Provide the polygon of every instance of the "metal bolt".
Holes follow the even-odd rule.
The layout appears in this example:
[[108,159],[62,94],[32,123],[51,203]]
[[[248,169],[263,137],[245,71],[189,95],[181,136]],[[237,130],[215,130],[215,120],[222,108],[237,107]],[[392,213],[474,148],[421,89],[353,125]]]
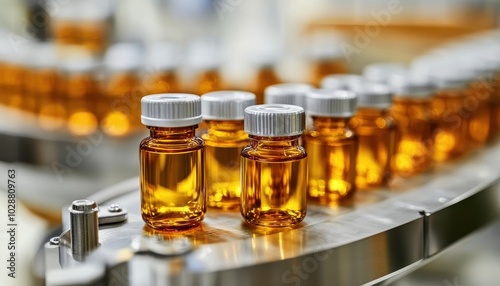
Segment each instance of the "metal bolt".
[[108,207],[108,211],[114,213],[121,212],[122,210],[121,206],[120,206],[116,204],[113,204]]
[[59,245],[60,243],[60,238],[58,237],[52,237],[49,241],[50,244],[53,245]]

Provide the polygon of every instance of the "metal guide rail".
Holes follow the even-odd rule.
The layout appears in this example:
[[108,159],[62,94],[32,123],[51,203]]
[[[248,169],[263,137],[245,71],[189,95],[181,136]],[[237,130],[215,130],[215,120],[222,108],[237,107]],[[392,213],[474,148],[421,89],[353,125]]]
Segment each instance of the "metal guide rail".
[[[261,228],[245,224],[238,212],[224,212],[210,209],[201,227],[186,232],[163,233],[147,228],[140,217],[139,179],[134,178],[89,197],[98,203],[100,209],[94,213],[99,226],[97,245],[82,245],[82,241],[93,241],[81,235],[92,224],[91,220],[76,226],[71,218],[74,214],[67,207],[63,212],[63,229],[69,229],[45,244],[46,276],[47,285],[281,285],[356,285],[377,283],[407,268],[416,266],[427,258],[436,254],[459,239],[500,216],[500,187],[497,183],[500,177],[500,149],[498,142],[455,162],[438,166],[430,173],[409,179],[395,179],[390,188],[357,193],[351,201],[334,206],[309,205],[306,220],[295,228]],[[70,223],[75,230],[80,229],[79,235],[71,234]]]

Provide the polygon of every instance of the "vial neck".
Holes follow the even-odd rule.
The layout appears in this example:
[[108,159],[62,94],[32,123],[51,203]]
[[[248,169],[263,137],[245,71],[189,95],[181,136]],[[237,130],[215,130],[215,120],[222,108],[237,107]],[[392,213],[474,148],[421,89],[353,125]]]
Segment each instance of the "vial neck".
[[244,129],[244,120],[207,120],[208,129],[207,133],[210,135],[219,137],[220,136],[224,136],[241,134],[245,134]]
[[313,116],[313,129],[317,130],[332,129],[343,129],[347,127],[350,119],[350,117],[343,118],[337,117],[319,117]]
[[150,137],[157,139],[178,140],[189,139],[195,137],[195,130],[198,125],[192,125],[194,126],[182,127],[157,127],[149,126],[150,132]]
[[281,148],[294,148],[299,146],[299,140],[300,136],[294,136],[272,137],[267,137],[261,136],[249,135],[250,141],[251,139],[250,145],[255,148],[274,148],[272,149]]

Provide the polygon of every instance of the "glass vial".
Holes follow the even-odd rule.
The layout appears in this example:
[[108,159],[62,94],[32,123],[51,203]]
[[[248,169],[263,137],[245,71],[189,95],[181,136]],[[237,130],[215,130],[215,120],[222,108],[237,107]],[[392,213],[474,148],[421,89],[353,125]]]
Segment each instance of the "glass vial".
[[373,83],[365,83],[353,89],[358,96],[358,110],[350,122],[350,126],[357,135],[359,140],[356,173],[356,186],[360,189],[365,189],[382,186],[388,182],[391,176],[390,167],[391,162],[394,152],[394,147],[396,127],[393,119],[390,115],[389,109],[391,105],[392,95],[388,87],[385,85]]
[[355,114],[357,98],[354,92],[342,90],[329,90],[323,89],[309,92],[306,99],[308,115],[312,116],[313,124],[303,137],[304,146],[307,152],[309,164],[308,171],[308,196],[312,199],[324,203],[334,202],[352,195],[355,190],[357,147],[358,149],[358,138],[348,125],[350,118]]
[[142,112],[141,121],[150,129],[150,136],[144,139],[140,145],[140,166],[141,208],[142,218],[150,228],[165,230],[180,230],[197,226],[203,220],[206,210],[205,175],[204,177],[205,164],[204,141],[200,138],[195,136],[195,130],[201,121],[201,108],[200,99],[197,95],[172,93],[144,96],[141,101]]
[[245,108],[245,117],[244,122],[245,130],[249,135],[251,141],[249,145],[243,149],[241,163],[241,213],[244,219],[249,223],[262,226],[279,227],[291,226],[302,221],[306,214],[306,203],[307,171],[306,152],[299,144],[299,139],[305,128],[304,108],[292,105],[279,105],[264,104]]
[[473,68],[474,76],[469,86],[469,90],[467,95],[467,99],[464,103],[464,107],[470,115],[468,129],[468,136],[470,147],[482,147],[489,139],[493,137],[491,133],[493,128],[490,126],[492,115],[492,111],[491,107],[493,94],[493,71],[480,66],[474,66]]
[[366,66],[363,70],[363,77],[366,81],[374,83],[387,84],[390,77],[397,74],[406,73],[406,67],[400,63],[384,62],[382,63],[374,63]]
[[268,86],[277,84],[281,81],[275,71],[274,65],[265,65],[260,67],[257,71],[255,82],[255,91],[257,104],[261,104],[265,102],[264,97],[265,90]]
[[434,139],[434,153],[433,157],[434,161],[441,162],[462,156],[466,152],[468,143],[468,121],[469,115],[465,109],[464,103],[467,97],[467,89],[469,81],[469,76],[457,69],[443,69],[438,71],[431,77],[437,89],[436,93],[432,101],[432,110],[433,116],[436,121],[436,129]]
[[[283,83],[269,86],[265,89],[264,94],[264,102],[267,104],[283,104],[296,105],[306,109],[306,94],[313,89],[313,86],[309,84],[299,83]],[[306,115],[306,128],[312,124],[312,119]]]
[[393,104],[391,110],[391,115],[394,119],[397,127],[396,138],[395,154],[392,161],[392,170],[397,175],[405,177],[417,174],[429,170],[432,165],[432,159],[434,144],[434,131],[435,123],[433,119],[431,110],[432,104],[432,99],[435,89],[431,82],[407,73],[393,76],[389,79],[389,85],[394,93]]
[[244,132],[244,108],[255,104],[255,96],[253,93],[240,91],[217,91],[201,95],[202,116],[208,127],[207,133],[203,134],[202,137],[206,145],[205,149],[206,153],[206,166],[209,171],[206,175],[206,185],[208,200],[208,206],[225,209],[230,209],[239,208],[241,190],[240,181],[240,164],[241,152],[245,146],[249,143],[248,135]]

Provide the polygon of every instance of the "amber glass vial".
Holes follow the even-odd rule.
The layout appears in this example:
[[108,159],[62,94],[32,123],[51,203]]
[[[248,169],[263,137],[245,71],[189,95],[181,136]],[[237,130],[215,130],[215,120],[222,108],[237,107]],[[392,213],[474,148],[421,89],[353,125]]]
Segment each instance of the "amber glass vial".
[[391,115],[395,120],[397,128],[396,137],[395,154],[392,161],[392,169],[395,174],[401,176],[406,177],[427,171],[432,167],[433,160],[432,159],[434,144],[434,133],[435,123],[432,116],[432,97],[435,91],[434,87],[430,81],[408,73],[391,76],[389,83],[391,89],[394,93],[393,104],[391,110]]
[[291,226],[302,221],[306,215],[307,157],[305,150],[299,144],[299,138],[304,131],[305,125],[304,108],[292,105],[279,105],[266,104],[253,106],[245,108],[245,117],[244,122],[245,130],[249,135],[251,142],[241,153],[241,214],[248,223],[262,226],[277,227]]
[[459,70],[444,69],[436,72],[432,77],[433,82],[437,89],[432,101],[432,113],[436,123],[436,129],[434,133],[434,152],[433,157],[434,161],[441,162],[450,160],[461,156],[466,153],[468,145],[468,118],[470,118],[470,113],[466,110],[464,105],[468,95],[467,91],[470,78],[467,74],[463,73]]
[[235,209],[239,208],[241,190],[240,181],[240,164],[241,152],[245,146],[249,143],[248,135],[244,132],[244,108],[255,104],[255,96],[253,93],[240,91],[217,91],[201,95],[202,112],[203,118],[208,127],[207,133],[203,134],[202,137],[206,145],[206,166],[209,171],[206,175],[206,185],[208,200],[208,206],[225,209]]
[[491,107],[493,99],[493,78],[494,72],[486,67],[478,66],[473,67],[474,77],[471,81],[469,86],[469,90],[466,96],[468,97],[464,103],[464,108],[470,115],[468,129],[468,139],[470,147],[481,147],[492,137],[493,127],[491,125],[493,113]]
[[142,115],[140,121],[150,129],[150,136],[144,139],[140,145],[140,166],[141,208],[142,218],[150,228],[164,230],[182,230],[197,226],[203,219],[206,211],[205,172],[205,162],[204,143],[202,139],[195,136],[195,130],[201,121],[201,108],[200,99],[197,95],[169,93],[145,96],[141,100]]
[[176,70],[179,67],[180,63],[179,59],[181,55],[180,48],[173,43],[167,42],[157,42],[150,47],[147,53],[146,60],[145,75],[143,78],[143,86],[146,88],[147,94],[171,93],[180,92],[180,88],[179,79]]
[[260,68],[257,72],[255,82],[255,88],[256,100],[257,104],[261,104],[265,102],[264,97],[265,90],[268,86],[273,85],[280,83],[280,79],[276,73],[273,65],[265,65]]
[[65,66],[65,73],[63,78],[62,93],[62,97],[65,103],[67,119],[67,125],[70,133],[78,136],[82,136],[90,134],[98,128],[98,119],[96,115],[95,103],[100,98],[100,92],[99,83],[95,75],[96,69],[96,63],[91,60],[82,60],[69,61]]
[[355,184],[356,174],[356,162],[358,143],[357,137],[347,124],[353,115],[356,109],[357,96],[351,91],[322,89],[309,92],[307,96],[307,112],[313,119],[313,125],[306,132],[303,139],[308,156],[308,194],[309,198],[326,204],[338,201],[352,195],[356,188]]
[[371,83],[365,83],[353,89],[358,96],[358,109],[355,115],[350,122],[350,126],[358,136],[359,143],[358,148],[358,154],[356,168],[356,186],[360,189],[367,189],[381,186],[387,183],[391,177],[390,166],[394,151],[396,126],[389,110],[391,103],[392,94],[386,85]]

